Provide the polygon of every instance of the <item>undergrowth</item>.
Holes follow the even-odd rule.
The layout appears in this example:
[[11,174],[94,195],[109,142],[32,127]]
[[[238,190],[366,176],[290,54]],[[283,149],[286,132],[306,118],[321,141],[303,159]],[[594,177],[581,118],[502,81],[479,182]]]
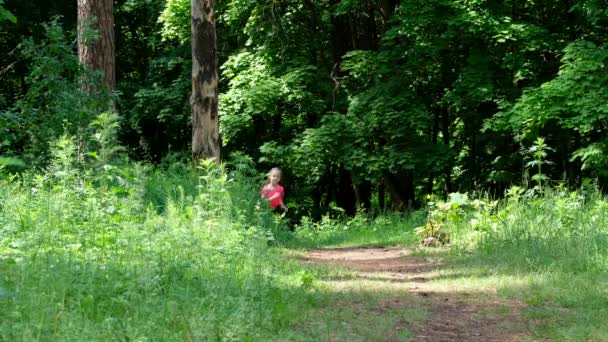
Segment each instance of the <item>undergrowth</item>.
[[[223,167],[205,161],[194,171],[191,166],[177,163],[161,170],[125,161],[116,150],[103,150],[101,145],[83,161],[76,159],[77,144],[65,135],[54,144],[52,165],[45,171],[0,175],[0,341],[57,340],[263,340],[279,334],[298,318],[297,312],[322,300],[312,287],[311,275],[295,262],[286,261],[277,250],[268,247],[274,243],[274,236],[286,228],[264,206],[260,206],[256,188],[237,173],[229,176]],[[111,117],[103,125],[111,125]]]
[[400,214],[396,213],[372,217],[360,211],[356,216],[350,219],[334,219],[327,215],[317,222],[304,217],[299,224],[295,226],[294,234],[284,244],[291,247],[298,248],[354,247],[389,246],[410,245],[416,241],[416,235],[413,230],[424,218],[423,213],[419,212]]
[[608,338],[608,329],[606,323],[608,300],[608,218],[608,201],[593,185],[588,184],[577,190],[570,190],[562,186],[527,189],[513,186],[502,201],[493,201],[486,198],[471,199],[462,195],[452,195],[448,211],[443,211],[440,219],[443,232],[449,235],[454,255],[454,267],[485,270],[485,274],[507,276],[523,279],[523,283],[513,284],[506,283],[499,286],[499,292],[520,299],[529,305],[525,318],[536,322],[531,329],[539,337],[560,340],[604,340]]

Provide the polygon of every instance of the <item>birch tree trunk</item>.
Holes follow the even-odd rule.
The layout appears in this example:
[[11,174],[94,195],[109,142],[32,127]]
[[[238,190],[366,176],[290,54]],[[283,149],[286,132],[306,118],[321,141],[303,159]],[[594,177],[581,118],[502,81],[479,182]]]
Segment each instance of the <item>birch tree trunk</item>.
[[190,100],[192,115],[192,158],[195,163],[201,159],[214,159],[219,163],[220,155],[218,109],[218,81],[216,47],[215,15],[214,14],[215,0],[191,0],[192,55],[192,94]]
[[[79,60],[81,64],[87,66],[90,70],[102,71],[102,86],[111,91],[115,88],[115,63],[114,40],[114,31],[113,0],[78,0],[78,46]],[[98,32],[99,39],[89,39],[86,33],[87,29],[92,29]],[[83,82],[82,89],[89,91],[97,91],[89,82]]]

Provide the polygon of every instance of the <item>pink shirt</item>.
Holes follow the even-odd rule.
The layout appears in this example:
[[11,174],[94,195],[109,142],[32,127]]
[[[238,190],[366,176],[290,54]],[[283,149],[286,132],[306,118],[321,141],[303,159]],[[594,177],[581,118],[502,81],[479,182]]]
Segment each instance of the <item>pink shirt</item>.
[[281,203],[284,196],[284,190],[283,186],[279,185],[277,185],[273,190],[270,185],[266,185],[262,191],[262,196],[265,198],[270,198],[274,196],[272,195],[278,194],[278,196],[270,201],[270,207],[273,208],[279,207]]

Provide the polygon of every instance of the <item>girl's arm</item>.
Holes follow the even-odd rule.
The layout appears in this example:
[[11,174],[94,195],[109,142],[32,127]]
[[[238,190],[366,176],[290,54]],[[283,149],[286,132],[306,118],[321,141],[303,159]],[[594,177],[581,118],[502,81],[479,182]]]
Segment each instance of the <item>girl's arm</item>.
[[261,198],[265,198],[268,192],[269,192],[268,185],[264,185],[261,190],[260,192],[261,196]]
[[274,194],[267,199],[270,201],[271,201],[279,197],[281,197],[281,194],[277,192],[277,193]]
[[288,209],[288,207],[284,204],[283,199],[281,199],[280,204],[281,208],[285,210],[286,212]]

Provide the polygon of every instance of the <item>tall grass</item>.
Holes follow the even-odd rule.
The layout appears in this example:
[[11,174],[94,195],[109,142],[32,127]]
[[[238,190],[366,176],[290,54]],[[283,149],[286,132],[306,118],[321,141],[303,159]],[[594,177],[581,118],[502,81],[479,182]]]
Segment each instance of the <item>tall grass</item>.
[[529,305],[528,316],[539,322],[536,331],[540,336],[563,340],[608,340],[608,236],[608,200],[594,188],[588,186],[575,191],[562,188],[545,189],[541,192],[514,187],[510,190],[506,199],[497,203],[485,200],[469,201],[460,212],[454,208],[445,223],[454,244],[461,251],[466,251],[459,260],[469,266],[480,266],[491,274],[509,275],[523,279],[525,286],[504,284],[499,291],[526,301]]
[[351,219],[341,218],[333,219],[325,215],[320,221],[316,222],[304,217],[300,223],[295,226],[294,234],[287,240],[282,241],[284,245],[295,248],[355,247],[388,246],[410,245],[415,242],[417,238],[413,229],[424,220],[423,212],[406,213],[402,214],[396,213],[373,217],[361,212]]
[[73,163],[69,138],[64,143],[48,172],[0,176],[0,340],[14,341],[49,340],[263,340],[277,335],[298,317],[297,313],[317,299],[307,292],[311,282],[302,282],[302,266],[286,261],[268,246],[276,231],[283,229],[268,210],[257,205],[257,191],[244,182],[237,182],[215,164],[204,164],[195,172],[185,165],[177,165],[161,171],[135,164],[104,165],[98,169],[80,169]]

